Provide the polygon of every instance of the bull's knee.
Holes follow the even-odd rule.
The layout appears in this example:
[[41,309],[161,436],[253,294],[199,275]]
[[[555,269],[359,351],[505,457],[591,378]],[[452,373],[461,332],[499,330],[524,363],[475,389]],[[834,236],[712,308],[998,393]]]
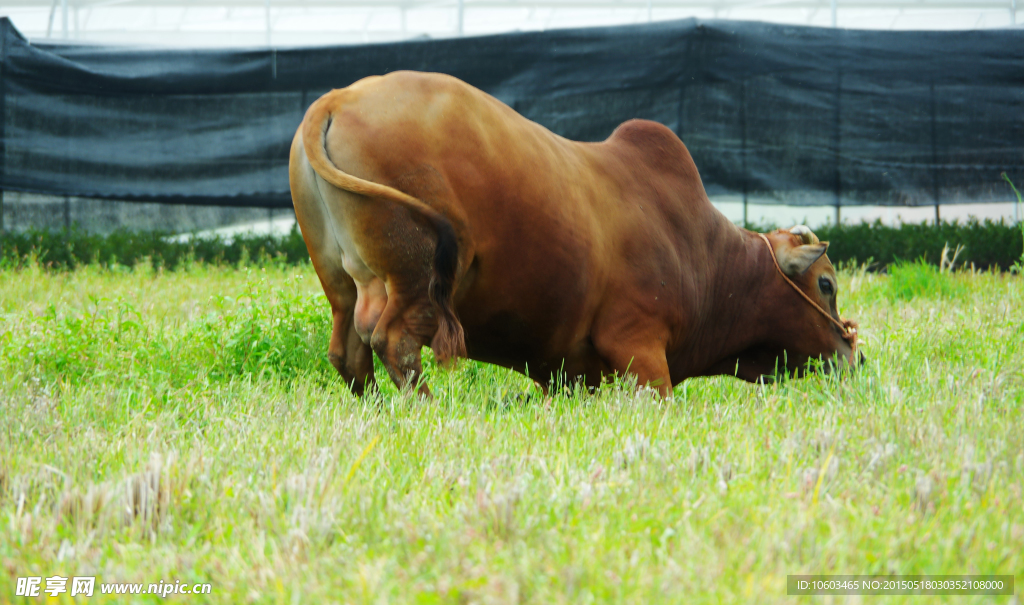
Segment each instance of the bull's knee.
[[382,331],[374,331],[369,340],[369,344],[371,348],[378,356],[384,362],[387,351],[388,340],[386,332]]
[[404,386],[404,378],[399,370],[399,360],[390,346],[389,338],[386,330],[378,330],[374,331],[370,338],[370,347],[378,356],[391,378],[400,388]]
[[339,353],[329,351],[327,356],[329,361],[339,374],[344,374],[345,368],[345,363],[344,356]]
[[637,378],[637,386],[645,386],[656,389],[663,397],[668,395],[672,389],[671,379],[664,351],[657,349],[652,349],[639,345],[630,346],[625,343],[616,343],[610,346],[599,347],[599,351],[611,371],[620,376],[631,375]]

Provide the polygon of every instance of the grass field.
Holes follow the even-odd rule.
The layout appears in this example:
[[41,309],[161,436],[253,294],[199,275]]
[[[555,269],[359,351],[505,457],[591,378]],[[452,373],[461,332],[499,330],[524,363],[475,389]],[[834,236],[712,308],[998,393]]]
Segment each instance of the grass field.
[[[211,595],[168,597],[179,602],[386,603],[614,603],[822,602],[822,598],[785,596],[787,574],[974,573],[1024,574],[1024,278],[1008,274],[943,272],[920,264],[899,265],[885,276],[848,268],[840,272],[840,308],[859,321],[868,363],[852,377],[820,377],[756,386],[725,377],[687,381],[668,402],[623,383],[608,384],[595,394],[566,390],[546,399],[527,379],[502,369],[464,361],[451,372],[426,364],[436,398],[428,403],[396,392],[379,367],[380,395],[359,401],[348,393],[326,361],[329,311],[310,267],[234,269],[198,264],[173,272],[88,267],[52,273],[31,265],[0,273],[0,603],[13,601],[18,576],[96,576],[96,594],[82,603],[125,602],[127,598],[98,595],[100,582],[209,582]],[[848,602],[1015,602],[1019,597],[850,597]]]

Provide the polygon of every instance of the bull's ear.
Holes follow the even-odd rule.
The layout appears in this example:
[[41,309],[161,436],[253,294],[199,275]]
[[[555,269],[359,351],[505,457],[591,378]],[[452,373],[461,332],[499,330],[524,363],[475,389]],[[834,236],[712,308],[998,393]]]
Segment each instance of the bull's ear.
[[803,274],[816,261],[825,254],[829,242],[821,242],[814,244],[802,245],[793,247],[781,246],[777,248],[775,254],[781,268],[786,275],[793,277]]

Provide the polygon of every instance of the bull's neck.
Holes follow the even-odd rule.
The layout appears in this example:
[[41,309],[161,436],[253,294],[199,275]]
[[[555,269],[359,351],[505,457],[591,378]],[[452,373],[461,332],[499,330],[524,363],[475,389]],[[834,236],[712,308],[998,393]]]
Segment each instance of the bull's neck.
[[[780,282],[768,248],[756,233],[736,227],[729,223],[715,246],[713,267],[701,293],[701,308],[695,319],[693,343],[696,347],[690,351],[686,375],[693,376],[708,373],[718,364],[734,360],[741,353],[766,341],[771,335],[776,318],[771,317],[767,303],[772,299]],[[725,372],[732,372],[731,366]]]

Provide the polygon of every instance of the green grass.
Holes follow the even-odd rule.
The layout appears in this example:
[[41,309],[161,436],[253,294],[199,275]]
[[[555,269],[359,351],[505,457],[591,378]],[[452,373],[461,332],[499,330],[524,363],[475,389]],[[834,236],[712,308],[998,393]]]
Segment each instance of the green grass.
[[[503,369],[465,361],[450,372],[426,363],[435,399],[427,402],[398,393],[378,367],[381,394],[361,401],[350,396],[326,361],[329,311],[311,268],[272,265],[244,271],[195,263],[172,273],[147,265],[52,272],[32,263],[0,270],[0,603],[12,600],[17,576],[96,575],[98,582],[211,582],[212,595],[176,597],[181,602],[368,603],[821,602],[785,595],[787,573],[996,573],[1024,576],[1024,282],[1020,275],[939,271],[910,263],[887,275],[847,269],[840,273],[840,305],[845,315],[860,321],[867,365],[847,378],[817,376],[758,387],[724,377],[687,381],[666,401],[622,383],[609,384],[595,394],[569,390],[546,397],[526,379]],[[976,597],[945,599],[949,602],[1007,602]],[[922,604],[921,596],[884,600]],[[116,602],[98,594],[85,603]]]
[[914,298],[929,296],[941,299],[962,299],[970,288],[967,282],[955,279],[949,279],[942,270],[919,259],[914,262],[901,262],[895,263],[888,268],[889,278],[889,292],[892,297],[902,301],[908,301]]

